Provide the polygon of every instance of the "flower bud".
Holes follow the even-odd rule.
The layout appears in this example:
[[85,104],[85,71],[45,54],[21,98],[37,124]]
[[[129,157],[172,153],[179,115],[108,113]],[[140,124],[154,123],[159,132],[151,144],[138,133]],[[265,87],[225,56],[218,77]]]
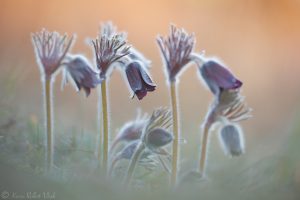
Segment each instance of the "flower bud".
[[200,72],[202,77],[213,94],[218,95],[219,95],[220,91],[230,89],[236,89],[241,87],[242,86],[242,82],[236,78],[235,77],[230,71],[223,66],[216,62],[212,60],[205,62],[200,68]]
[[145,143],[148,148],[152,150],[155,149],[162,147],[172,142],[173,138],[173,135],[164,129],[160,128],[156,128],[154,129],[148,133],[147,134],[145,139]]
[[114,140],[111,147],[111,151],[113,151],[118,144],[122,142],[131,142],[140,139],[145,123],[142,119],[141,121],[135,121],[127,123],[124,125]]
[[232,156],[239,156],[244,153],[245,149],[244,144],[244,140],[242,130],[237,125],[229,124],[231,125],[227,125],[222,128],[220,134],[221,143],[223,144],[224,151],[228,154]]
[[[120,160],[121,159],[131,159],[132,156],[136,150],[137,146],[138,145],[140,141],[139,140],[137,141],[132,142],[123,148],[119,153]],[[150,152],[146,152],[146,150],[142,155],[141,159],[146,159],[150,154]]]

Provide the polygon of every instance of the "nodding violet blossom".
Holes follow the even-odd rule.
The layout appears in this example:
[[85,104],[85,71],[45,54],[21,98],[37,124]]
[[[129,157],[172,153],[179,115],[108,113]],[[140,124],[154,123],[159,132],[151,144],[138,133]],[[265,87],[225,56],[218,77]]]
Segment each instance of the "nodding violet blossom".
[[205,61],[204,62],[199,68],[202,78],[209,88],[214,95],[214,100],[210,106],[204,123],[204,131],[202,141],[202,146],[200,164],[200,173],[203,174],[205,166],[208,136],[210,129],[214,124],[219,123],[221,124],[220,138],[225,148],[226,152],[232,155],[239,155],[244,152],[243,137],[242,133],[237,124],[230,125],[247,119],[251,117],[250,113],[252,110],[246,105],[244,101],[244,97],[240,93],[240,89],[243,83],[237,79],[228,69],[216,61],[213,60]]
[[195,43],[195,39],[193,34],[190,34],[186,33],[184,29],[180,29],[173,25],[171,25],[170,32],[169,36],[165,38],[161,36],[157,37],[157,42],[161,51],[164,62],[165,60],[166,70],[167,74],[170,82],[175,82],[178,75],[183,69],[188,64],[192,61],[192,59],[190,55],[192,53]]
[[215,61],[207,61],[199,68],[202,77],[205,82],[211,90],[214,95],[214,101],[211,105],[206,119],[206,124],[212,125],[217,122],[224,122],[222,123],[231,122],[238,122],[249,118],[251,110],[244,102],[244,97],[240,95],[240,89],[243,83],[237,79],[229,70],[220,64]]
[[130,49],[130,53],[119,61],[121,68],[124,69],[128,83],[129,87],[133,92],[132,98],[136,95],[139,100],[143,99],[147,94],[147,92],[151,92],[155,90],[156,86],[149,74],[148,70],[150,67],[151,62],[147,59],[139,51],[132,47]]
[[70,49],[74,39],[74,35],[70,38],[68,38],[66,34],[62,35],[61,35],[57,32],[50,32],[45,29],[43,29],[39,32],[35,33],[32,34],[32,40],[34,47],[37,59],[42,73],[42,75],[44,75],[46,79],[50,79],[54,73],[58,70],[61,65],[61,64],[67,53]]
[[127,174],[125,182],[129,184],[131,180],[136,164],[139,160],[145,150],[147,150],[154,154],[160,155],[163,151],[164,156],[166,153],[162,148],[169,144],[173,141],[173,135],[167,131],[172,125],[172,117],[171,113],[168,109],[164,109],[160,108],[160,109],[155,110],[145,125],[141,138],[132,157],[129,165]]
[[66,61],[64,61],[64,65],[65,65],[64,69],[63,86],[68,82],[68,79],[71,79],[75,84],[77,90],[80,91],[82,87],[86,94],[88,97],[90,93],[92,88],[96,88],[98,84],[100,84],[102,81],[99,76],[99,73],[95,72],[92,68],[91,65],[85,57],[81,55],[68,55]]
[[139,100],[143,99],[147,94],[147,92],[150,92],[155,90],[156,86],[148,74],[142,62],[136,61],[132,61],[134,62],[130,62],[125,68],[126,76],[130,87]]
[[233,74],[227,69],[217,62],[213,60],[208,60],[210,61],[204,62],[202,67],[200,67],[200,72],[207,85],[211,91],[214,95],[219,95],[219,94],[221,90],[232,89],[237,89],[241,87],[242,86],[242,82],[233,76]]
[[149,91],[154,91],[156,86],[152,81],[150,77],[147,73],[146,69],[144,69],[144,65],[148,65],[147,60],[139,53],[135,50],[130,51],[131,46],[127,45],[126,36],[124,33],[118,33],[115,26],[113,26],[110,22],[103,25],[100,33],[97,39],[92,41],[94,49],[97,66],[100,71],[100,78],[105,80],[101,84],[102,111],[103,129],[103,156],[104,170],[107,170],[108,156],[109,120],[108,116],[107,91],[107,80],[110,75],[113,68],[112,64],[117,64],[114,66],[121,66],[124,70],[128,79],[129,84],[134,93],[136,94],[139,100],[143,98],[147,93]]

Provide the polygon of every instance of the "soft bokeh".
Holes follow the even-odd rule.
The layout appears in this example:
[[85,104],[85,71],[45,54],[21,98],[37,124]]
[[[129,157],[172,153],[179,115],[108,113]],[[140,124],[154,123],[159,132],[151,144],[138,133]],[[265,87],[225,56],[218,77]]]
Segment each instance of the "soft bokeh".
[[[61,32],[76,33],[77,37],[73,52],[84,54],[93,60],[92,46],[86,42],[88,38],[94,38],[97,34],[100,23],[110,20],[121,30],[127,31],[129,42],[146,55],[152,62],[151,74],[158,86],[156,92],[150,93],[141,101],[130,99],[130,93],[119,70],[114,72],[109,85],[110,102],[111,131],[114,135],[123,123],[135,117],[138,107],[149,113],[156,107],[169,105],[169,93],[166,82],[163,65],[155,39],[158,34],[166,35],[169,30],[169,24],[173,23],[180,27],[184,27],[188,32],[194,32],[197,39],[196,51],[205,50],[206,56],[216,56],[226,63],[240,80],[244,81],[243,92],[249,105],[254,109],[253,118],[243,123],[243,129],[246,136],[247,152],[244,157],[250,156],[249,164],[260,160],[284,146],[286,141],[298,119],[300,94],[299,88],[300,84],[300,1],[294,0],[155,0],[148,1],[138,0],[80,0],[76,1],[66,0],[37,1],[3,0],[0,3],[0,67],[1,71],[0,110],[8,107],[13,111],[7,111],[0,120],[0,125],[8,122],[11,118],[21,119],[34,118],[42,127],[43,123],[42,85],[30,38],[30,33],[38,31],[43,27]],[[180,78],[179,92],[182,136],[188,143],[182,146],[181,156],[185,167],[195,166],[199,155],[200,126],[212,97],[209,91],[203,89],[195,66],[191,66]],[[91,96],[87,99],[82,94],[77,94],[72,87],[66,87],[62,93],[60,89],[61,76],[57,76],[55,87],[55,127],[63,132],[70,130],[85,130],[97,136],[97,90],[93,91]],[[210,147],[212,154],[218,154],[228,167],[230,162],[223,155],[217,143],[217,137],[213,136]],[[210,156],[211,166],[220,165],[216,157]],[[299,182],[300,161],[295,178]],[[237,165],[240,161],[234,161]],[[195,163],[190,162],[194,159]]]

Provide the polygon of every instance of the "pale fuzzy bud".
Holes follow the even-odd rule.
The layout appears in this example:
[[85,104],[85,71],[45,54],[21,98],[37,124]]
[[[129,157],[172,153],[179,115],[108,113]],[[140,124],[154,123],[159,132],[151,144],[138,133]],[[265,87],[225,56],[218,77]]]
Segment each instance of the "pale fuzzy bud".
[[126,142],[131,142],[140,139],[141,135],[142,135],[142,131],[145,125],[145,121],[143,120],[136,120],[138,121],[134,121],[126,123],[119,132],[112,144],[110,151],[112,152],[116,147],[119,143]]
[[223,148],[226,154],[228,154],[232,156],[239,156],[245,152],[244,139],[243,133],[241,129],[238,125],[232,124],[227,125],[223,126],[220,132],[220,139],[223,146]]
[[156,128],[154,129],[148,133],[145,139],[145,143],[148,148],[152,150],[154,150],[164,146],[172,142],[173,140],[173,135],[164,129],[160,128]]

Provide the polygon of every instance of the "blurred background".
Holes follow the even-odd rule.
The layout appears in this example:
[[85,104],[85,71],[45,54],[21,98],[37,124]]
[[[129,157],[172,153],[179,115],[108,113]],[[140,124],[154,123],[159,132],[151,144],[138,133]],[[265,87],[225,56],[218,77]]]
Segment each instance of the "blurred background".
[[[127,31],[129,43],[133,45],[152,61],[151,75],[158,86],[156,91],[148,94],[142,101],[130,98],[130,93],[124,81],[122,74],[116,71],[112,75],[109,86],[110,96],[110,115],[112,122],[110,126],[111,132],[114,136],[124,123],[135,118],[138,108],[150,113],[156,107],[169,106],[169,94],[164,72],[164,68],[155,39],[158,34],[168,35],[170,22],[196,35],[196,51],[205,50],[206,55],[219,57],[244,83],[242,94],[245,95],[249,106],[253,108],[253,118],[242,123],[246,141],[246,154],[237,159],[225,157],[218,143],[217,133],[212,135],[211,140],[208,173],[213,177],[232,176],[235,171],[243,172],[253,179],[241,180],[238,176],[237,185],[248,184],[255,188],[261,188],[274,183],[273,191],[283,187],[290,199],[298,197],[300,188],[300,159],[298,155],[300,142],[299,78],[300,70],[300,1],[294,0],[156,0],[149,1],[137,0],[101,0],[77,1],[65,0],[37,1],[1,0],[0,5],[0,70],[0,108],[1,162],[13,165],[17,163],[28,170],[22,163],[34,163],[37,155],[33,155],[30,159],[25,158],[22,153],[29,148],[31,131],[43,138],[43,101],[41,79],[31,42],[30,33],[40,31],[43,27],[63,33],[76,34],[77,39],[72,52],[86,55],[93,63],[93,52],[90,44],[87,44],[86,39],[96,37],[101,23],[110,20],[117,26],[119,31]],[[54,105],[56,144],[64,144],[58,136],[67,137],[88,136],[91,149],[95,146],[98,132],[97,105],[97,93],[95,89],[89,98],[85,98],[83,93],[78,93],[70,86],[60,89],[61,75],[57,75],[54,92]],[[211,93],[202,86],[196,66],[191,65],[180,77],[179,93],[182,137],[188,141],[181,146],[182,171],[196,167],[199,153],[200,127],[212,97]],[[14,185],[17,181],[17,175],[15,179],[6,179]],[[260,180],[263,175],[277,178]],[[5,140],[5,136],[14,138]],[[59,166],[63,161],[56,161]],[[5,188],[5,183],[0,181]],[[258,183],[265,184],[261,187]]]

